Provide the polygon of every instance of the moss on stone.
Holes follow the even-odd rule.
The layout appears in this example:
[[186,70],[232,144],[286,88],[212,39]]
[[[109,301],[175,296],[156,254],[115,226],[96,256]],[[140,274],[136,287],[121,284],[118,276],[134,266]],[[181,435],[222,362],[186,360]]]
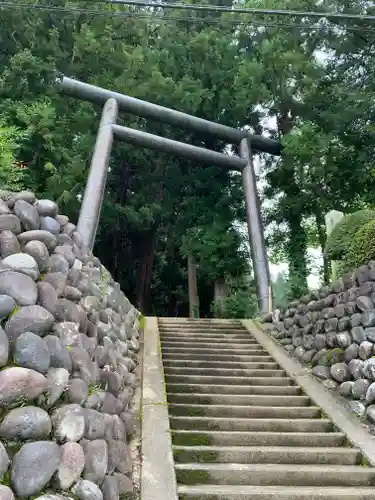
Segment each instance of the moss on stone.
[[178,446],[198,446],[211,445],[212,443],[210,437],[206,434],[202,433],[196,434],[191,433],[181,434],[175,431],[171,431],[172,443]]
[[218,462],[219,458],[219,453],[209,450],[198,451],[193,449],[186,451],[188,450],[174,449],[173,451],[175,460],[177,463],[192,462],[213,463]]
[[363,226],[369,222],[375,220],[375,210],[364,209],[345,216],[343,218],[333,229],[327,239],[324,252],[327,257],[332,260],[341,260],[349,247],[351,241],[355,236],[356,232]]
[[212,482],[210,474],[206,471],[200,470],[177,470],[176,473],[177,479],[180,484],[191,485],[208,484]]

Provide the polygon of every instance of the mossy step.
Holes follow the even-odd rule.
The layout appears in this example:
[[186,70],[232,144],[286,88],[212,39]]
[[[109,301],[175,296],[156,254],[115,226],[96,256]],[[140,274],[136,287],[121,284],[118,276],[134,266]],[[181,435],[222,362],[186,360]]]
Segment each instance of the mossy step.
[[211,445],[234,446],[298,446],[305,447],[342,446],[347,442],[344,433],[315,433],[281,432],[271,432],[219,431],[207,431],[179,430],[177,431],[171,431],[173,444],[180,446],[196,446]]
[[315,486],[319,487],[326,486],[372,486],[375,482],[375,469],[356,466],[301,464],[267,464],[266,468],[263,464],[208,464],[175,464],[177,482],[181,484],[195,485],[204,484],[270,486]]
[[167,396],[168,402],[173,403],[179,403],[187,405],[190,403],[197,404],[218,404],[256,406],[271,406],[275,407],[302,406],[308,406],[310,403],[310,397],[302,395],[292,396],[258,395],[208,394],[186,394],[180,393],[174,394],[168,393]]
[[285,407],[261,406],[253,406],[219,405],[201,404],[197,405],[193,404],[188,405],[184,404],[169,404],[168,408],[170,416],[205,416],[249,418],[309,418],[319,418],[321,414],[320,408],[315,406],[305,406],[295,407],[291,406]]
[[328,432],[333,430],[333,426],[331,421],[327,419],[300,419],[252,418],[240,418],[236,417],[232,418],[218,417],[170,417],[170,424],[172,429],[177,429],[212,430],[245,431],[280,432]]
[[273,486],[219,485],[202,485],[198,486],[178,486],[178,496],[179,500],[374,500],[375,496],[373,487],[349,487],[345,488],[339,487],[294,487],[288,486],[278,487]]
[[237,463],[288,464],[292,463],[297,464],[322,464],[345,465],[359,465],[361,460],[361,454],[359,450],[348,448],[329,448],[325,447],[319,448],[298,447],[254,446],[173,446],[174,459],[176,463],[213,463],[217,462],[224,463]]
[[210,385],[211,384],[218,385],[245,385],[247,386],[258,385],[292,386],[294,383],[293,379],[286,377],[234,377],[228,376],[196,375],[178,375],[166,374],[165,379],[166,383],[198,383]]
[[182,393],[205,394],[209,393],[212,394],[240,394],[249,395],[253,394],[266,395],[297,395],[301,394],[301,388],[298,386],[262,386],[230,385],[216,385],[194,384],[179,384],[167,383],[167,389],[169,393]]

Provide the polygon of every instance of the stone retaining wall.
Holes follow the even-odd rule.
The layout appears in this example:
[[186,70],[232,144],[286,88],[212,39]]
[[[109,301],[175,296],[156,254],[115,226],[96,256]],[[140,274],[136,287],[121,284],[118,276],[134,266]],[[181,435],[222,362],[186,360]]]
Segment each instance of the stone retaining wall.
[[329,286],[325,286],[294,302],[284,311],[276,311],[271,315],[266,315],[264,319],[264,327],[286,350],[311,368],[311,372],[330,389],[338,389],[342,395],[349,399],[349,404],[353,411],[360,416],[365,416],[375,424],[375,262],[371,261],[368,265],[359,267],[354,273],[349,273]]
[[0,496],[1,500],[20,498],[44,500],[116,500],[127,497],[132,490],[132,462],[128,444],[133,431],[134,419],[130,404],[136,382],[135,370],[139,348],[139,313],[130,303],[98,259],[83,247],[80,235],[66,216],[59,214],[57,204],[49,200],[37,200],[30,191],[15,194],[0,192]]

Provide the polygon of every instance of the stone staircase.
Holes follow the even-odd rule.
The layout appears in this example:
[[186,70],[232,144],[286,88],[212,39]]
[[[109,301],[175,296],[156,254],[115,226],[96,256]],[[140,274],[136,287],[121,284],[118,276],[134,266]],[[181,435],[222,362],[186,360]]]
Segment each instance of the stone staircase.
[[375,469],[367,466],[359,449],[353,449],[347,439],[299,387],[240,323],[235,321],[213,320],[159,319],[159,328],[179,500],[375,500]]

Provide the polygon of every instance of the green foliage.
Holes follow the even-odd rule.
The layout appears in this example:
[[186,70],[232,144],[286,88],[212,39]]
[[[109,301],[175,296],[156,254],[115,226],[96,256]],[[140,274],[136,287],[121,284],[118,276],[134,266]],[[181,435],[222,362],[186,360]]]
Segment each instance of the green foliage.
[[[343,260],[347,254],[350,246],[357,237],[357,232],[364,226],[375,219],[375,210],[367,209],[363,209],[348,215],[344,216],[342,220],[338,222],[327,239],[325,250],[325,255],[332,260]],[[362,241],[358,244],[363,245]]]
[[343,273],[354,270],[361,265],[366,264],[371,260],[375,260],[375,218],[359,227],[354,236],[349,242],[348,246],[342,260],[340,270]]
[[26,177],[25,170],[17,163],[16,158],[17,151],[19,147],[19,141],[21,137],[19,130],[15,127],[9,127],[0,123],[0,184],[2,189],[10,191],[19,191],[25,189],[26,183]]
[[254,283],[245,275],[235,279],[230,279],[228,282],[228,295],[225,297],[220,297],[213,301],[211,308],[214,316],[218,318],[254,318],[258,312],[258,303]]

